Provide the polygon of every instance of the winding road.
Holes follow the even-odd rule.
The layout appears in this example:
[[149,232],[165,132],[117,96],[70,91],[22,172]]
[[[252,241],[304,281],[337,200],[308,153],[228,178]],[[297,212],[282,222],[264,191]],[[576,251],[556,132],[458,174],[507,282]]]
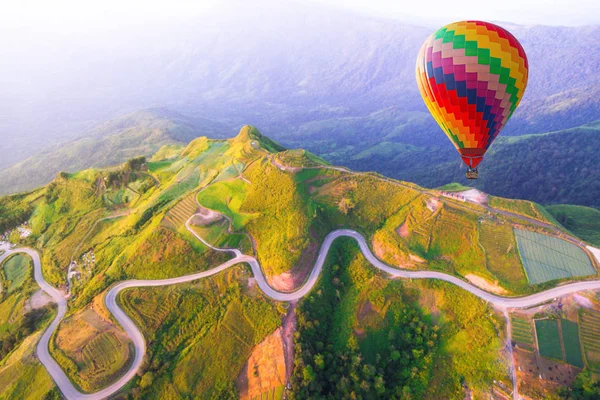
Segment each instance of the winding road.
[[97,392],[88,394],[80,392],[73,384],[49,352],[49,340],[66,313],[67,303],[63,295],[43,279],[40,259],[37,251],[29,248],[8,249],[8,245],[1,248],[7,251],[0,257],[0,261],[15,253],[26,253],[32,258],[34,266],[34,278],[42,290],[51,296],[58,305],[58,314],[43,334],[37,346],[37,356],[67,400],[76,399],[94,400],[106,398],[120,390],[138,371],[142,363],[146,349],[145,339],[133,320],[120,308],[117,302],[118,294],[124,289],[138,287],[152,287],[179,284],[209,277],[240,263],[246,263],[250,266],[259,288],[269,297],[278,301],[292,301],[303,297],[314,287],[322,270],[327,255],[334,240],[341,237],[353,238],[358,244],[365,258],[376,268],[388,274],[393,278],[416,279],[439,279],[456,285],[486,301],[504,312],[512,308],[525,308],[579,291],[600,289],[600,280],[578,282],[565,285],[525,297],[503,297],[489,293],[454,276],[434,271],[414,271],[400,270],[384,263],[372,253],[364,237],[357,231],[345,229],[339,229],[328,234],[321,245],[316,262],[310,275],[302,287],[295,291],[288,293],[278,292],[269,286],[258,262],[254,257],[242,254],[238,249],[219,249],[208,243],[193,230],[190,225],[193,215],[186,223],[186,227],[192,234],[206,245],[217,251],[230,252],[234,255],[232,259],[210,270],[176,278],[156,280],[128,280],[117,284],[108,291],[105,297],[105,305],[122,327],[133,343],[135,349],[133,361],[128,371],[118,380],[109,386]]

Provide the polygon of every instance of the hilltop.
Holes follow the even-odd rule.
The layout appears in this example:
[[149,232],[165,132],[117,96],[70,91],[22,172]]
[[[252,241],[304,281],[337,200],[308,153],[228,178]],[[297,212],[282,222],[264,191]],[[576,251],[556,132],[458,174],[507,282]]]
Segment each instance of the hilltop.
[[[68,313],[50,342],[50,352],[67,374],[83,391],[95,391],[115,381],[131,363],[131,341],[108,314],[104,296],[116,283],[129,279],[167,279],[204,271],[231,260],[229,254],[211,247],[238,248],[242,253],[255,256],[270,286],[285,294],[302,286],[313,267],[321,244],[329,233],[342,227],[359,231],[376,257],[397,270],[441,271],[490,292],[508,296],[536,293],[562,283],[596,277],[598,265],[588,249],[566,231],[543,208],[535,203],[490,196],[455,185],[439,190],[334,166],[306,150],[288,150],[250,126],[246,126],[232,139],[195,138],[185,145],[166,144],[151,156],[134,158],[113,167],[58,174],[50,183],[31,192],[0,198],[0,218],[3,230],[22,225],[32,233],[25,238],[12,231],[10,240],[39,249],[46,281],[70,294]],[[250,389],[244,376],[267,368],[263,360],[254,365],[245,365],[263,341],[273,344],[283,319],[297,318],[292,370],[287,370],[294,398],[310,398],[325,392],[337,397],[362,391],[386,397],[401,393],[427,398],[464,398],[466,391],[482,396],[492,393],[508,393],[512,384],[502,353],[505,327],[503,317],[481,299],[453,285],[438,281],[391,280],[371,267],[353,241],[346,238],[335,240],[316,287],[296,305],[274,301],[259,290],[247,267],[241,263],[210,278],[158,288],[134,288],[123,291],[118,300],[143,333],[149,348],[140,372],[123,391],[135,398],[194,397],[232,398]],[[0,382],[24,382],[34,369],[19,369],[31,354],[29,337],[21,336],[11,345],[25,353],[1,360]],[[29,387],[0,384],[0,392],[7,397],[25,397]],[[284,391],[280,382],[269,382],[268,393]],[[256,372],[253,380],[269,380]],[[329,379],[338,373],[339,385]],[[550,254],[551,262],[539,258]]]

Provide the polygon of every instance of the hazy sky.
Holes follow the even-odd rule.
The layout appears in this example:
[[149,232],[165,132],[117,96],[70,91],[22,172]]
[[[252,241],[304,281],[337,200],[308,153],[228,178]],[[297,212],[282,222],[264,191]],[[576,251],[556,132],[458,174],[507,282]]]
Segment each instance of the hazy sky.
[[[70,33],[96,30],[103,31],[115,29],[121,26],[156,21],[175,21],[182,18],[189,19],[222,7],[223,3],[228,3],[229,11],[238,9],[240,3],[226,0],[197,0],[193,1],[175,0],[51,0],[7,0],[0,7],[0,30],[15,31],[32,34],[45,32]],[[441,24],[462,19],[479,19],[510,22],[525,24],[574,25],[600,24],[600,0],[496,0],[492,1],[486,0],[308,0],[319,6],[344,8],[365,14],[409,20],[418,23]],[[257,2],[245,1],[243,8],[254,7],[253,11],[277,7],[286,7],[286,0],[270,1],[262,1]],[[11,40],[4,33],[2,40]]]

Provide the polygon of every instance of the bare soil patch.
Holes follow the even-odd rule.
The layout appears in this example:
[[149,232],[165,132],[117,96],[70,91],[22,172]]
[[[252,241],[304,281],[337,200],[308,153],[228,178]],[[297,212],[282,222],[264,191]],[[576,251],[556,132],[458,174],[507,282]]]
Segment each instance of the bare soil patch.
[[196,214],[191,221],[193,225],[202,226],[208,225],[223,218],[221,214],[215,211],[199,206]]
[[240,395],[240,399],[251,399],[277,387],[285,385],[286,375],[286,365],[282,335],[283,329],[281,326],[255,347],[247,363],[242,370],[236,381],[236,385]]
[[491,282],[484,278],[473,274],[468,274],[465,276],[469,282],[478,287],[489,292],[497,294],[505,294],[508,292],[496,283]]
[[535,399],[542,398],[548,398],[556,394],[560,387],[570,385],[573,381],[580,370],[565,363],[558,363],[542,357],[535,353],[516,348],[514,349],[515,365],[517,372],[517,378],[519,386],[519,393],[524,396]]
[[409,230],[406,221],[404,221],[397,229],[396,227],[396,231],[400,237],[405,238],[407,238],[409,235]]

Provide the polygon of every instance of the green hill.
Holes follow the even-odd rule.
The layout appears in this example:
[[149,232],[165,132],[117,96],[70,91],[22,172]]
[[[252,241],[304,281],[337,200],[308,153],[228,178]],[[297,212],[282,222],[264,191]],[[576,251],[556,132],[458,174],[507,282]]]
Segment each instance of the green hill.
[[600,246],[600,211],[596,209],[588,207],[573,205],[561,205],[546,206],[546,209],[557,221],[567,229],[582,239],[596,246]]
[[[137,157],[115,166],[58,174],[50,183],[31,192],[0,198],[2,229],[11,229],[26,221],[32,235],[23,239],[13,232],[10,238],[40,250],[46,281],[64,289],[69,263],[76,261],[68,314],[51,342],[51,353],[75,383],[91,392],[113,381],[129,360],[128,340],[106,314],[102,299],[110,285],[126,279],[154,279],[176,277],[213,268],[232,256],[207,247],[193,235],[197,233],[217,246],[238,246],[247,254],[255,255],[269,281],[282,291],[299,287],[313,266],[319,246],[328,233],[343,226],[363,233],[377,258],[399,268],[443,271],[502,294],[521,295],[536,292],[571,278],[530,285],[518,254],[513,224],[551,236],[559,227],[538,225],[553,222],[533,203],[492,197],[488,208],[406,182],[397,181],[372,173],[360,173],[329,165],[308,151],[287,149],[246,125],[235,138],[221,140],[199,137],[182,146],[168,142],[149,158]],[[318,288],[299,303],[292,391],[297,398],[314,397],[320,392],[338,398],[363,389],[370,396],[391,396],[399,390],[414,397],[464,398],[464,384],[477,395],[485,397],[492,381],[511,383],[500,364],[499,318],[484,302],[455,287],[435,282],[389,281],[369,267],[353,243],[343,239],[334,246]],[[235,381],[254,347],[279,326],[288,306],[265,297],[249,277],[247,267],[238,266],[213,277],[173,287],[127,290],[119,301],[141,328],[148,342],[148,360],[127,391],[134,398],[196,397],[235,398]],[[25,302],[33,283],[8,265],[8,280],[20,286],[3,299]],[[341,377],[339,386],[327,380],[332,373]],[[0,389],[0,397],[19,393]],[[12,314],[0,310],[0,318],[10,319]],[[9,361],[16,368],[24,358]],[[21,336],[15,343],[29,344]]]

